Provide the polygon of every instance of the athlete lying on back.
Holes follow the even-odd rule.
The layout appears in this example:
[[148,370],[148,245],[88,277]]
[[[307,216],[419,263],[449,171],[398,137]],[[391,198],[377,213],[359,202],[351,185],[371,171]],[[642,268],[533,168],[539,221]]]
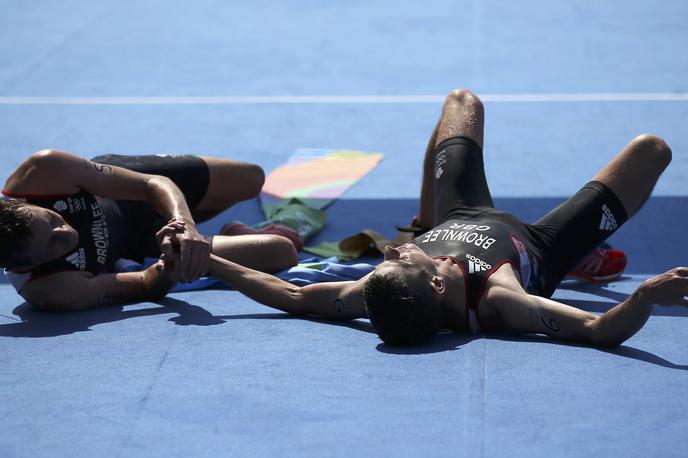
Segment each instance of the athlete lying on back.
[[[468,90],[456,90],[447,97],[440,120],[431,137],[425,157],[419,225],[432,228],[406,245],[385,250],[385,261],[359,281],[323,283],[299,287],[216,256],[210,256],[209,272],[255,300],[272,307],[296,314],[311,314],[330,319],[369,318],[382,340],[391,344],[414,344],[427,340],[442,328],[458,331],[503,330],[544,334],[557,338],[599,346],[618,345],[636,333],[646,322],[653,305],[688,305],[688,268],[680,267],[645,281],[629,298],[600,316],[548,299],[565,275],[587,254],[611,235],[645,203],[662,171],[671,162],[671,151],[664,141],[652,135],[642,135],[635,138],[579,192],[533,224],[523,223],[511,214],[494,209],[484,173],[482,150],[484,117],[482,101]],[[165,259],[167,270],[176,271],[178,262],[173,253]],[[167,225],[161,233],[162,238],[176,238],[175,228]]]

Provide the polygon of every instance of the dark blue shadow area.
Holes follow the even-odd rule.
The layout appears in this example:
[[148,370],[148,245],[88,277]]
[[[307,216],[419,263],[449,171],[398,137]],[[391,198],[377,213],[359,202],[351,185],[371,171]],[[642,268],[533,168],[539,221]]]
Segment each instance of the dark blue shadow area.
[[484,337],[484,334],[462,334],[447,331],[438,334],[430,341],[422,345],[412,346],[393,346],[382,343],[378,344],[376,348],[379,352],[394,355],[418,355],[436,353],[459,350],[471,342]]
[[[626,345],[610,348],[599,348],[595,350],[621,357],[637,360],[671,369],[688,370],[688,365],[678,364],[672,362],[652,353]],[[547,344],[549,345],[588,349],[591,347],[573,343],[554,340],[546,336],[538,335],[523,335],[508,333],[501,333],[499,334],[489,334],[487,338],[507,342],[527,342]]]
[[[265,307],[265,313],[214,314],[201,306],[173,297],[167,297],[147,307],[110,306],[76,312],[59,313],[45,312],[24,302],[13,309],[12,314],[20,318],[9,317],[15,322],[0,324],[0,337],[42,338],[68,335],[93,330],[93,326],[144,317],[173,315],[167,320],[179,326],[214,326],[237,320],[276,320],[303,319],[319,324],[349,328],[353,330],[374,334],[374,330],[369,322],[356,320],[346,322],[325,320],[312,317],[306,317],[271,311]],[[236,296],[228,296],[227,301],[229,305]]]

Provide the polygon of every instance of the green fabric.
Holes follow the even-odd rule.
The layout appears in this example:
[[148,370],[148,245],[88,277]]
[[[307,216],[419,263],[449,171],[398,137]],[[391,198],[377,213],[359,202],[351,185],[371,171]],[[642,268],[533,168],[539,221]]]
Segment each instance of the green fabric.
[[297,231],[304,241],[314,236],[322,230],[327,220],[327,216],[326,212],[307,206],[300,200],[295,198],[291,198],[275,204],[263,204],[263,210],[268,221],[257,225],[258,228],[277,223],[285,225],[290,227]]
[[303,250],[309,253],[326,258],[330,257],[335,256],[341,260],[351,260],[356,258],[356,257],[348,255],[342,252],[339,248],[339,242],[322,242],[315,246],[306,246]]

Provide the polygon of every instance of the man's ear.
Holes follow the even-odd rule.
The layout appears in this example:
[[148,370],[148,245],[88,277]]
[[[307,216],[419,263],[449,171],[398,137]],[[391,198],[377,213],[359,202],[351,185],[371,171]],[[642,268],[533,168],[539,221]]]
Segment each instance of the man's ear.
[[438,295],[443,295],[445,292],[446,288],[446,284],[445,279],[439,276],[433,276],[431,280],[431,284],[434,292]]

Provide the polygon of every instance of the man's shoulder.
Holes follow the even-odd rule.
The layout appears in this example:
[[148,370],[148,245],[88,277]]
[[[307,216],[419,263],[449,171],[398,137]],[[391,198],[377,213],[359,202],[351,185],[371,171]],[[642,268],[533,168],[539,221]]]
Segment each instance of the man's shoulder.
[[70,195],[80,191],[75,177],[83,167],[83,158],[59,150],[45,149],[32,154],[10,175],[5,184],[3,191],[7,196],[43,196]]

